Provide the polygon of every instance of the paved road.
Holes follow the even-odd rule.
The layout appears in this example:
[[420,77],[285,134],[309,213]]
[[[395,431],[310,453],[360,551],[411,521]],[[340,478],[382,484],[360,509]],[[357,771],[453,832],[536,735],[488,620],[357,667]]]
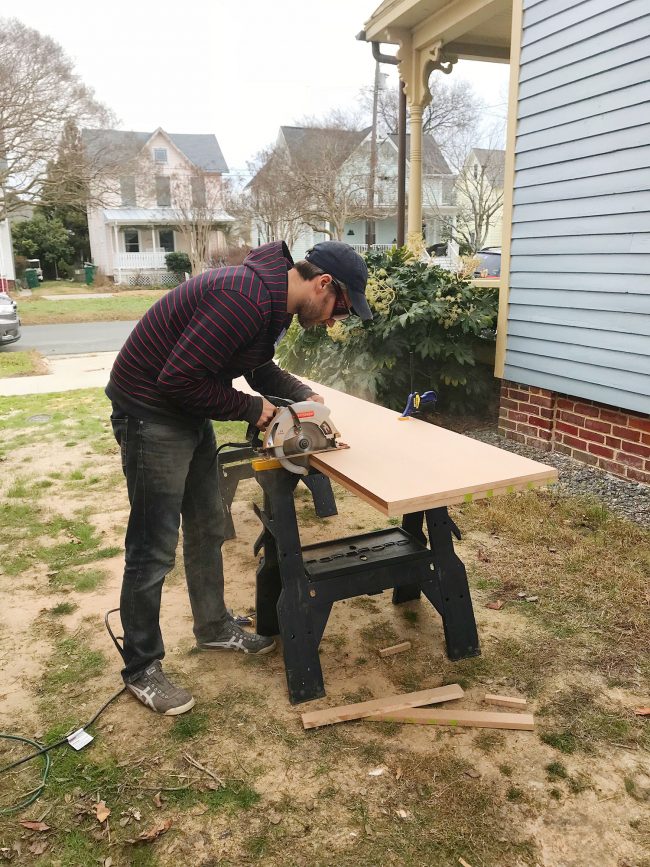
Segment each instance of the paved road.
[[11,345],[1,348],[4,352],[34,349],[46,356],[116,351],[120,349],[126,338],[135,325],[136,321],[111,321],[101,322],[22,326],[22,339]]

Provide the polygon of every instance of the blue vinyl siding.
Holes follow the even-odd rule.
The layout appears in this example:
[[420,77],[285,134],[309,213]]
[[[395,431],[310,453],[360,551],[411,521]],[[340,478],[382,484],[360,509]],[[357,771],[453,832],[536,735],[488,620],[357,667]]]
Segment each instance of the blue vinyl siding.
[[505,378],[635,411],[650,413],[650,1],[640,0],[523,0],[524,9],[518,104]]

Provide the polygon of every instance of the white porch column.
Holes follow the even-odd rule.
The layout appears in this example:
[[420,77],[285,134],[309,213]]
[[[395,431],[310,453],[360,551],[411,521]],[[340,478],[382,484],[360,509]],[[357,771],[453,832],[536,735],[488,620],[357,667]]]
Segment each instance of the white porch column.
[[122,283],[121,282],[121,270],[119,266],[119,237],[118,233],[117,224],[113,222],[114,238],[113,265],[115,271],[115,266],[117,262],[117,270],[118,284]]
[[151,226],[152,244],[152,252],[155,252],[156,250],[155,230],[153,225]]

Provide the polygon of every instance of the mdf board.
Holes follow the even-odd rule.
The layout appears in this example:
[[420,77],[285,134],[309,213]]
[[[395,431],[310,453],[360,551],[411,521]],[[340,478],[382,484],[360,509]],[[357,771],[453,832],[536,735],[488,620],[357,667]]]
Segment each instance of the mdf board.
[[478,441],[418,419],[400,420],[399,413],[310,381],[315,392],[322,395],[341,434],[340,440],[349,445],[349,450],[313,455],[310,464],[390,517],[451,505],[546,484],[557,480],[557,470],[546,465]]
[[[351,448],[310,456],[311,466],[328,476],[387,516],[392,517],[516,491],[550,483],[557,479],[557,469],[417,419],[401,420],[399,413],[308,380],[301,379],[324,398],[326,406],[331,410],[331,419],[340,432],[340,440]],[[244,379],[233,384],[244,392],[252,393]]]

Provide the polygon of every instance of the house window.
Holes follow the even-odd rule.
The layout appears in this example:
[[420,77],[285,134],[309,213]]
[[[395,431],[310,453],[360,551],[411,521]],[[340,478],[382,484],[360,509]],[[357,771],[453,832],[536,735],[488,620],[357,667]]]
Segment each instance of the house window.
[[157,205],[160,207],[171,207],[171,194],[170,177],[158,175],[155,179],[156,185],[156,193]]
[[154,162],[161,164],[167,164],[168,160],[168,154],[166,148],[154,148],[153,150]]
[[159,239],[159,248],[167,252],[174,252],[174,232],[170,229],[162,229],[158,231]]
[[191,181],[192,206],[195,208],[204,208],[206,205],[206,194],[204,178],[199,176],[192,176]]
[[140,252],[139,239],[139,233],[137,229],[124,229],[124,239],[125,253],[133,252],[137,253]]
[[136,201],[135,176],[120,177],[120,183],[121,203],[123,207],[136,207]]

